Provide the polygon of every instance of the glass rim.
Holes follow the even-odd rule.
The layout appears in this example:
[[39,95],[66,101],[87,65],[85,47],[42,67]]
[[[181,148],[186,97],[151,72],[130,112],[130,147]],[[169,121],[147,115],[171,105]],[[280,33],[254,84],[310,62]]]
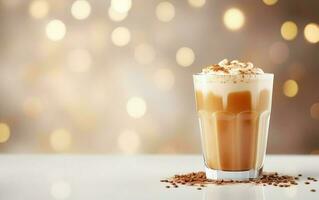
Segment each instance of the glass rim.
[[274,74],[272,73],[254,74],[237,74],[233,75],[229,74],[211,74],[197,73],[192,75],[194,76],[192,77],[197,78],[207,78],[211,77],[218,78],[227,78],[227,79],[239,77],[243,78],[252,79],[265,79],[269,78],[270,79],[274,77]]

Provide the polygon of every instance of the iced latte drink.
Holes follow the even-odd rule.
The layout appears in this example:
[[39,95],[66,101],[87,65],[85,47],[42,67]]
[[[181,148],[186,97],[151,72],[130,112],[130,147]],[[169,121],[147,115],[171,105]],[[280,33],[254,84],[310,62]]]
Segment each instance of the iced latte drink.
[[219,63],[203,69],[201,73],[193,75],[196,101],[196,106],[200,124],[202,147],[206,169],[206,177],[213,179],[240,179],[257,178],[260,174],[262,170],[266,150],[268,130],[270,117],[272,93],[273,79],[273,74],[264,73],[261,69],[256,67],[251,63],[240,62],[236,60],[230,62],[226,59]]

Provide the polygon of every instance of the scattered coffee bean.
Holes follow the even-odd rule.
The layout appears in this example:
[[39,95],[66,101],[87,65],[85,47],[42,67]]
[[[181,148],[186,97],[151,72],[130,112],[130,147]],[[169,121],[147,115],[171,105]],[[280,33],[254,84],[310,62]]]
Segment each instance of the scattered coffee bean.
[[297,185],[298,183],[294,181],[289,182],[293,185]]
[[[162,182],[171,184],[171,186],[166,186],[166,188],[175,187],[173,188],[178,188],[178,185],[197,186],[197,190],[200,190],[208,184],[221,185],[237,184],[240,183],[245,184],[249,183],[258,185],[278,187],[285,188],[293,186],[298,185],[298,181],[303,174],[298,174],[298,176],[279,175],[277,172],[273,173],[268,173],[264,172],[262,176],[256,179],[238,180],[217,180],[207,179],[205,172],[199,171],[201,172],[194,172],[186,174],[174,175],[172,178],[159,180]],[[307,181],[303,183],[307,185],[312,181],[316,182],[318,180],[312,177],[307,177]],[[310,191],[315,192],[315,190],[313,189]]]
[[170,186],[166,186],[166,188],[170,188]]
[[309,190],[312,192],[316,192],[316,190],[314,189]]

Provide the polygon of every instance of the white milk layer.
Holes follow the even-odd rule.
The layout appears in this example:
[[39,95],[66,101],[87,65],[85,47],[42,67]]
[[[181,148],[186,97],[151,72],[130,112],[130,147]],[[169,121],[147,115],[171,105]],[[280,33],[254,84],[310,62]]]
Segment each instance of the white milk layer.
[[229,59],[225,59],[216,64],[214,64],[207,67],[202,70],[201,74],[205,74],[224,75],[233,75],[248,74],[253,75],[264,74],[263,70],[253,65],[253,63],[249,62],[242,62],[237,60],[229,61],[227,60]]
[[[210,91],[215,95],[222,97],[223,101],[223,105],[224,109],[226,108],[228,99],[228,95],[233,92],[250,91],[252,98],[252,104],[254,110],[257,106],[257,102],[261,91],[266,89],[269,93],[271,96],[272,92],[272,87],[273,75],[269,74],[256,75],[253,77],[246,77],[239,76],[241,77],[235,76],[230,75],[221,77],[220,76],[197,74],[199,75],[194,75],[194,86],[196,91],[201,91],[206,96]],[[271,104],[268,108],[270,109]],[[270,99],[272,98],[270,95]]]

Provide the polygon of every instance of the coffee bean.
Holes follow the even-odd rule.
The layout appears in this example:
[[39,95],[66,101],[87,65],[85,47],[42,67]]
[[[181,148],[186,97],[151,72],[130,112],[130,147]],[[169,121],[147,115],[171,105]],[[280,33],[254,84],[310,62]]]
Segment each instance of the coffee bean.
[[312,192],[316,192],[316,190],[314,189],[309,190]]
[[[178,187],[178,184],[190,186],[196,185],[198,187],[206,187],[206,184],[224,185],[231,184],[243,183],[244,184],[250,183],[255,184],[262,184],[265,186],[269,185],[281,187],[289,187],[293,185],[298,185],[298,183],[296,182],[299,178],[296,176],[280,175],[276,172],[277,173],[266,173],[264,174],[260,177],[256,179],[240,180],[215,180],[207,179],[205,173],[206,172],[192,172],[192,173],[176,175],[169,179],[163,179],[159,181],[163,182],[167,182],[171,184],[171,187]],[[308,176],[308,180],[311,180],[316,181],[316,179]],[[308,184],[310,184],[309,181]]]

